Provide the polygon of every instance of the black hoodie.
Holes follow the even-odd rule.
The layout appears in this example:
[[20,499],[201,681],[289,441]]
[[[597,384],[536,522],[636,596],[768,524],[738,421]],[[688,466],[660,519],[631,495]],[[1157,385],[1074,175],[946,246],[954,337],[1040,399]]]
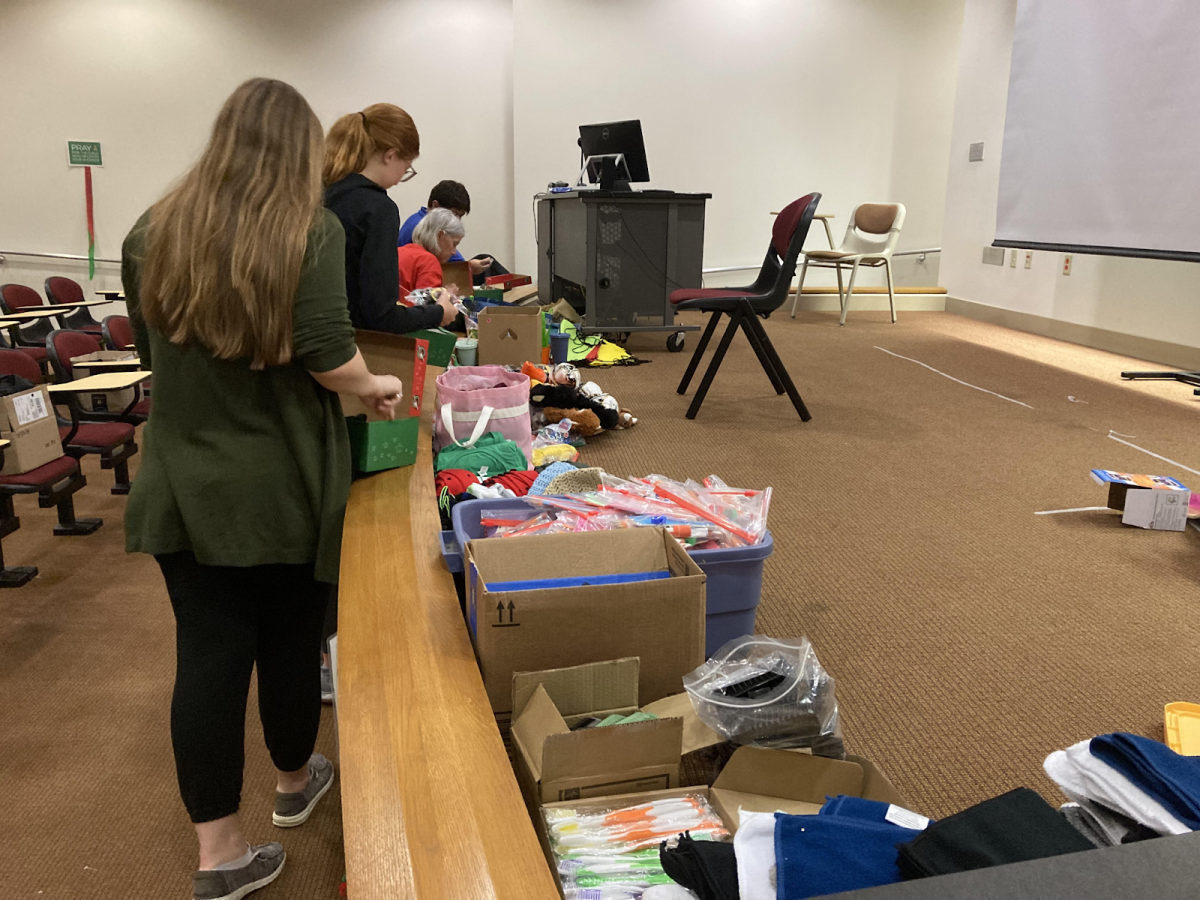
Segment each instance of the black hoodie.
[[444,312],[440,306],[407,307],[399,304],[399,280],[397,245],[400,221],[398,209],[383,188],[362,174],[354,173],[329,186],[325,193],[325,204],[340,220],[346,235],[345,259],[347,296],[351,320],[356,328],[395,333],[404,333],[421,329],[439,327]]

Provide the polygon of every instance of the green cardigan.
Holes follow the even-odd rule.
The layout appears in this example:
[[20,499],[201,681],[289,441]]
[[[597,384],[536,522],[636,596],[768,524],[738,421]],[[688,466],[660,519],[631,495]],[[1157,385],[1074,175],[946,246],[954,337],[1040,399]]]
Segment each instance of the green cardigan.
[[323,208],[311,233],[293,312],[294,361],[286,365],[252,371],[248,360],[218,361],[202,345],[177,346],[146,325],[139,311],[140,274],[149,216],[144,214],[123,243],[122,279],[141,361],[154,372],[152,412],[144,430],[144,458],[129,497],[126,518],[126,551],[162,554],[188,550],[204,565],[243,567],[271,564],[315,564],[315,579],[336,584],[344,513],[351,480],[351,459],[345,422],[338,396],[319,385],[309,372],[326,372],[349,362],[357,352],[346,299],[343,229],[335,216]]

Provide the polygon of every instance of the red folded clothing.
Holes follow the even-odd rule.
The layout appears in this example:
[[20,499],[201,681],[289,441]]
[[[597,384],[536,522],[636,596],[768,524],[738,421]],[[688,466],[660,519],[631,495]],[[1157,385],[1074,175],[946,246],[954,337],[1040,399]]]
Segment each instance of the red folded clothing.
[[497,484],[512,491],[518,497],[527,495],[538,475],[533,469],[526,471],[514,471],[488,480],[483,484],[490,486]]
[[443,488],[447,488],[452,496],[456,497],[466,492],[470,485],[479,483],[479,480],[475,474],[467,470],[459,469],[446,469],[437,473],[435,479],[436,488],[439,495]]

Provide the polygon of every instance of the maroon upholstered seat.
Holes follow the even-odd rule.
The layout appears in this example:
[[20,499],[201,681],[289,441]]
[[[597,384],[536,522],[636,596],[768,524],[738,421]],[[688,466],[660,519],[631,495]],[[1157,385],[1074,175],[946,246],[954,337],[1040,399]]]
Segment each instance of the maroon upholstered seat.
[[[45,292],[51,304],[76,303],[86,301],[82,287],[72,279],[56,276],[47,279],[45,283]],[[83,307],[66,314],[63,318],[64,323],[68,329],[87,332],[100,338],[102,331],[101,325],[92,317],[88,308]]]
[[37,490],[46,485],[51,485],[79,471],[79,464],[74,458],[65,455],[55,460],[23,474],[18,475],[0,476],[0,485],[8,485],[23,486],[33,490]]
[[743,330],[777,394],[787,392],[802,421],[811,420],[810,415],[759,319],[768,317],[786,301],[798,258],[821,195],[815,192],[791,202],[776,217],[769,246],[762,266],[754,283],[743,288],[683,290],[672,292],[669,299],[678,310],[695,310],[712,314],[677,389],[678,394],[685,394],[722,315],[729,315],[730,321],[686,414],[689,419],[695,418],[737,330]]

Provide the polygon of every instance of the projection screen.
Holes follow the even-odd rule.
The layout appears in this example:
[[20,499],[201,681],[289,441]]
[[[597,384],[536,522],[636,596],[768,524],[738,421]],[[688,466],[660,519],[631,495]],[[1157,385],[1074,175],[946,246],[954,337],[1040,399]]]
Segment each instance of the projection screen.
[[1018,0],[1001,162],[995,246],[1200,261],[1200,0]]

